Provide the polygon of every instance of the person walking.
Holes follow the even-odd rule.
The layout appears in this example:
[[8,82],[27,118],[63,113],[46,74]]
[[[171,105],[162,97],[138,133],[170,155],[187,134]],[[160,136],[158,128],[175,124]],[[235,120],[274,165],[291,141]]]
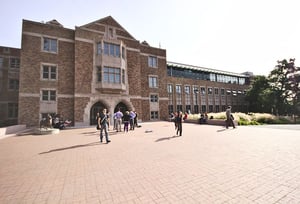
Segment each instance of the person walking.
[[182,136],[182,128],[183,116],[181,111],[179,111],[178,110],[177,115],[175,119],[177,126],[176,135]]
[[103,140],[103,131],[105,132],[106,142],[107,144],[112,141],[109,140],[107,128],[107,120],[108,122],[107,115],[107,111],[108,110],[104,109],[103,110],[100,114],[100,116],[98,120],[98,124],[101,128],[100,133],[100,142],[104,141]]
[[231,106],[228,106],[226,110],[226,128],[227,130],[229,126],[232,125],[233,127],[234,129],[235,127],[235,125],[233,120],[234,120],[233,116],[231,112]]

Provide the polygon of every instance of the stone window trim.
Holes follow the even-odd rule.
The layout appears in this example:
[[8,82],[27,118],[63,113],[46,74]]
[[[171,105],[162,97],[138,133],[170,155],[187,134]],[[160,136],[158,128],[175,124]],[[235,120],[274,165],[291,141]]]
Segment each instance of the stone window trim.
[[[47,63],[41,63],[40,70],[40,80],[43,81],[57,81],[58,79],[58,66],[57,64]],[[48,67],[47,66],[51,69],[48,70],[48,77],[46,78],[44,78],[44,67]],[[51,68],[55,68],[55,79],[53,78],[51,78],[51,72],[53,69]]]

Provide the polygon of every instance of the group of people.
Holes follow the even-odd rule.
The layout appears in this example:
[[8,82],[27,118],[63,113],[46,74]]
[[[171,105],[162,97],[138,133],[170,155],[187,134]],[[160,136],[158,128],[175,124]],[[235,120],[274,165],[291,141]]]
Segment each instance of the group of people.
[[130,130],[134,130],[136,126],[137,128],[138,126],[137,119],[138,117],[136,112],[134,111],[127,111],[123,114],[120,109],[114,114],[113,119],[114,117],[114,130],[118,131],[116,132],[121,132],[122,130],[122,123],[124,123],[123,131],[127,133],[130,127]]
[[[134,131],[135,127],[138,127],[137,118],[137,113],[134,111],[126,111],[124,114],[119,110],[113,114],[114,124],[114,125],[113,129],[117,131],[117,132],[121,132],[122,130],[122,123],[124,123],[123,131],[128,133],[129,128]],[[102,144],[103,140],[103,131],[104,131],[106,142],[107,143],[112,142],[109,138],[108,132],[109,128],[109,119],[110,117],[108,111],[107,113],[107,109],[103,109],[103,111],[97,114],[96,118],[97,122],[97,130],[100,130],[100,141]]]
[[[134,111],[127,111],[123,114],[119,109],[118,111],[114,113],[113,117],[114,121],[114,128],[112,128],[118,132],[122,132],[122,123],[124,123],[123,131],[127,133],[130,127],[130,130],[134,130],[138,126],[137,121],[137,113]],[[102,109],[104,110],[100,113],[97,113],[97,118],[96,116],[97,124],[97,129],[100,129],[100,142],[103,142],[103,130],[106,138],[106,143],[112,142],[109,139],[108,133],[109,123],[109,114],[106,109]],[[188,117],[188,113],[183,114],[182,111],[178,111],[174,113],[171,113],[171,120],[174,122],[176,134],[178,136],[182,136],[182,124]],[[229,126],[235,127],[233,115],[231,113],[231,108],[229,105],[226,111],[226,128],[227,130]],[[200,118],[207,121],[208,117],[207,113]]]
[[[188,114],[186,111],[184,115],[182,112],[183,111],[178,111],[174,113],[171,113],[171,121],[173,121],[175,126],[176,135],[178,136],[182,136],[182,123],[188,118]],[[234,118],[231,112],[231,106],[228,106],[226,110],[226,117],[225,126],[227,130],[229,126],[232,126],[234,128],[236,128],[234,122]],[[201,114],[200,121],[200,123],[207,123],[208,119],[208,115],[206,112],[203,114]]]

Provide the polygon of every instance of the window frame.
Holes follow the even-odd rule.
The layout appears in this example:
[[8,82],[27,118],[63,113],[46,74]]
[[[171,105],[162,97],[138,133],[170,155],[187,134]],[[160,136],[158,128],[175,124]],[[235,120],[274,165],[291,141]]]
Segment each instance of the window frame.
[[20,67],[20,58],[12,57],[9,59],[9,67],[13,69],[19,69]]
[[157,56],[148,56],[148,67],[157,68],[158,68],[158,60]]
[[[58,52],[58,39],[49,37],[42,37],[42,51],[44,52],[53,53],[57,54]],[[49,44],[47,49],[45,46],[46,46],[45,40],[49,40]],[[54,44],[52,43],[57,42]]]
[[42,90],[41,91],[41,101],[46,102],[56,102],[57,100],[57,94],[56,90],[52,89],[44,89]]
[[[58,69],[56,64],[49,64],[43,63],[41,66],[41,79],[47,81],[56,81],[58,77]],[[52,78],[52,75],[55,74],[55,78]],[[45,68],[48,68],[48,70],[46,73]],[[47,75],[48,75],[48,77],[44,77]],[[54,68],[54,72],[52,71]]]
[[159,97],[158,99],[158,94],[150,94],[150,102],[153,103],[158,103]]
[[153,75],[149,75],[148,78],[148,82],[149,88],[158,88],[158,76]]
[[112,67],[104,66],[102,70],[101,71],[101,76],[102,76],[101,80],[104,80],[101,82],[112,84],[121,84],[121,68],[116,67]]

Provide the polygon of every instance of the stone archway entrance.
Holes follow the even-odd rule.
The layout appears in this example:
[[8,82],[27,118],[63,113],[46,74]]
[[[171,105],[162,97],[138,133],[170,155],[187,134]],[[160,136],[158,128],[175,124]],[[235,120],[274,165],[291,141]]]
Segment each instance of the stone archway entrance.
[[119,103],[115,106],[114,113],[120,110],[124,115],[125,111],[129,110],[127,105],[122,102]]
[[99,102],[95,103],[91,108],[90,113],[90,125],[95,125],[97,124],[96,117],[96,116],[98,112],[100,113],[104,108],[108,108],[103,104],[104,103]]

